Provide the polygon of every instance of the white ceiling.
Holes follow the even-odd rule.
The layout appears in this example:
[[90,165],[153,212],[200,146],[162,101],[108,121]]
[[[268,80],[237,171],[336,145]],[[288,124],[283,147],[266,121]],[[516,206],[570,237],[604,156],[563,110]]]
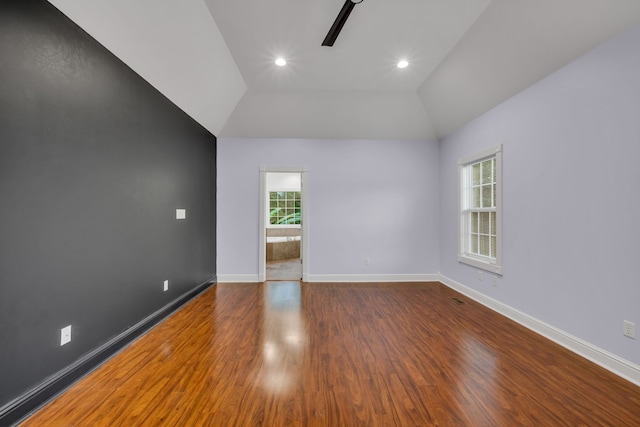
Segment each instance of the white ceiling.
[[[248,87],[252,89],[327,90],[416,90],[451,50],[487,6],[490,0],[366,0],[356,5],[333,47],[320,46],[345,0],[205,0]],[[411,61],[411,67],[401,71],[395,66],[401,58]],[[278,67],[273,62],[278,55],[289,61],[287,67]]]
[[[210,131],[221,137],[274,137],[384,139],[431,139],[442,137],[640,20],[640,0],[365,0],[355,7],[333,48],[320,45],[345,0],[133,0],[50,0],[51,2]],[[409,59],[410,67],[401,70],[394,67],[399,59]],[[273,62],[278,55],[287,58],[287,67],[277,67]]]

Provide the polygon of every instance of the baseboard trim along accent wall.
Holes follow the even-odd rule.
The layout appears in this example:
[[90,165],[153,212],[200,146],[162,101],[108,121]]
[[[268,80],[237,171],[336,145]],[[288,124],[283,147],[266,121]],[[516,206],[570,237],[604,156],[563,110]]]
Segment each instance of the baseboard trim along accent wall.
[[366,282],[370,283],[381,282],[422,282],[439,281],[440,277],[438,274],[367,274],[363,275],[351,274],[330,274],[324,275],[308,274],[308,282]]
[[441,274],[440,282],[485,306],[501,314],[586,359],[639,386],[640,386],[640,366],[626,360],[540,320],[485,295]]
[[14,425],[22,420],[76,382],[133,342],[198,295],[217,282],[215,275],[193,289],[185,293],[112,339],[84,356],[72,364],[51,376],[35,387],[12,401],[0,409],[0,425]]

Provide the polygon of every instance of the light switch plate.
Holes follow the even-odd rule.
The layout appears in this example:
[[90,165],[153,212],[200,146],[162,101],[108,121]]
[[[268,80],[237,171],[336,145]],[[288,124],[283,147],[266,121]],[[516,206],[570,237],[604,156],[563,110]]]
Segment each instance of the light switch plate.
[[176,209],[176,219],[181,220],[187,219],[186,218],[186,209]]

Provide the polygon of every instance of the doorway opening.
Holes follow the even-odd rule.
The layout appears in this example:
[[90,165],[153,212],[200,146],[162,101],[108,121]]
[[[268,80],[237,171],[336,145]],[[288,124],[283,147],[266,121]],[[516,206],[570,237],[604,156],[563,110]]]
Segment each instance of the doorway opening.
[[306,231],[307,223],[306,194],[304,182],[307,173],[302,169],[270,169],[262,168],[261,173],[261,187],[260,204],[261,216],[260,255],[259,271],[260,281],[278,281],[305,280],[306,266]]

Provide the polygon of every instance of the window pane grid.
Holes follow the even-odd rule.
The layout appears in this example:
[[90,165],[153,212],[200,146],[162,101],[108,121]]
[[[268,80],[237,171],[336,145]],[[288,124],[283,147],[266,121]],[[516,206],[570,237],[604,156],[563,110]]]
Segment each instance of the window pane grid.
[[469,198],[464,204],[468,207],[462,211],[468,217],[468,253],[491,258],[495,258],[496,254],[496,184],[497,178],[495,157],[467,165],[468,187],[471,190],[467,193]]
[[470,236],[468,252],[472,254],[494,258],[496,255],[496,231],[495,212],[485,212],[481,213],[475,212],[470,212],[470,225],[469,223]]
[[496,177],[495,158],[476,163],[471,166],[472,173],[470,175],[470,181],[469,186],[471,190],[472,200],[469,201],[472,208],[495,208],[496,204]]
[[300,192],[269,192],[270,206],[270,210],[269,214],[270,220],[270,224],[277,225],[300,224]]

